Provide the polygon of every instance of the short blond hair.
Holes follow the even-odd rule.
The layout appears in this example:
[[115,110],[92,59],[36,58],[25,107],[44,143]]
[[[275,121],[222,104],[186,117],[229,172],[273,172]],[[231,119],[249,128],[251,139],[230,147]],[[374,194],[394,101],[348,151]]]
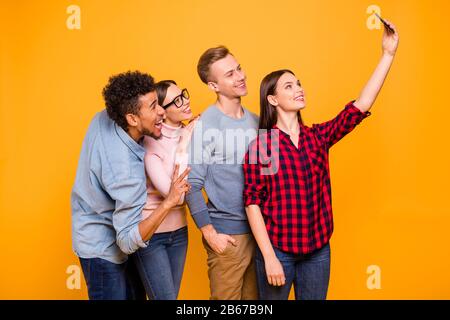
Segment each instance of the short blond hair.
[[206,85],[210,79],[210,68],[213,63],[224,58],[228,55],[232,55],[226,46],[221,46],[210,48],[203,53],[200,58],[197,65],[197,71],[200,78]]

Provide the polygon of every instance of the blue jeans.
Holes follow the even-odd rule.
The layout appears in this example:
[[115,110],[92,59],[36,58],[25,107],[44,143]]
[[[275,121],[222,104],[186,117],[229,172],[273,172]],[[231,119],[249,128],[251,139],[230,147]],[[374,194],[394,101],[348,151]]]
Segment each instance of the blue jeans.
[[148,247],[139,249],[132,255],[148,296],[152,300],[176,300],[179,292],[182,277],[185,263],[188,243],[188,227],[184,227],[172,232],[155,233],[147,243]]
[[261,300],[287,300],[293,283],[294,287],[296,300],[326,300],[330,274],[330,248],[329,243],[322,248],[312,253],[305,255],[297,255],[284,252],[274,247],[275,253],[283,267],[286,279],[285,285],[281,286],[273,286],[268,283],[264,260],[261,251],[257,247],[255,259],[258,289]]
[[91,300],[145,300],[145,290],[140,281],[138,273],[133,261],[129,258],[127,262],[120,264],[116,264],[100,258],[79,258],[80,262],[87,285],[89,298]]

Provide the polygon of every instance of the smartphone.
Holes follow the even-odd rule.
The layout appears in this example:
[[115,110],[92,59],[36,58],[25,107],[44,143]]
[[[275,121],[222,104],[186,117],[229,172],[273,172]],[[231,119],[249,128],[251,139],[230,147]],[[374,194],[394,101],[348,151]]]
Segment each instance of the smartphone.
[[394,34],[395,32],[385,20],[380,17],[376,12],[375,14],[383,24],[384,26],[387,30],[389,32]]

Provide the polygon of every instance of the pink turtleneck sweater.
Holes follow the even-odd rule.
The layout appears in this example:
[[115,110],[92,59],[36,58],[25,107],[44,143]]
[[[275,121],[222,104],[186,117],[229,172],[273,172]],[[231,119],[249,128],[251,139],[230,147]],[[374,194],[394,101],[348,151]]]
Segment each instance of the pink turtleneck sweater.
[[[187,153],[177,153],[177,149],[183,127],[172,127],[164,123],[162,125],[162,135],[160,139],[156,139],[146,136],[144,139],[144,146],[146,150],[145,160],[145,167],[147,178],[147,202],[142,213],[144,219],[151,215],[153,211],[157,208],[168,194],[170,189],[172,176],[175,164],[180,163],[179,173],[181,174],[187,167]],[[186,214],[186,208],[183,197],[175,208],[171,210],[156,231],[157,233],[174,231],[187,225]]]

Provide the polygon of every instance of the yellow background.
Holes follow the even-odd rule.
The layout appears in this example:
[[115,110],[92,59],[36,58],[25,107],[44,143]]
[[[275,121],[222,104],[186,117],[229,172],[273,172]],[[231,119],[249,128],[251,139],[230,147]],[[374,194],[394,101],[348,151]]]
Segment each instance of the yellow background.
[[[366,25],[368,5],[379,5],[383,15],[395,23],[400,31],[400,46],[391,72],[369,118],[331,150],[331,166],[335,228],[332,244],[332,266],[329,299],[450,299],[449,200],[450,159],[449,144],[449,27],[448,23],[449,1],[371,1],[354,0],[332,1],[214,1],[210,0],[178,1],[103,1],[97,0],[51,1],[1,1],[0,129],[0,299],[84,299],[88,296],[83,280],[81,290],[70,290],[66,287],[67,267],[79,263],[71,249],[70,196],[82,140],[92,116],[103,107],[101,91],[110,75],[131,69],[149,72],[158,79],[173,79],[191,91],[193,110],[198,113],[214,100],[214,96],[201,82],[196,73],[196,63],[201,53],[209,47],[224,43],[234,53],[248,75],[249,95],[242,100],[245,106],[258,113],[259,82],[266,73],[281,68],[291,68],[300,78],[308,96],[308,107],[302,114],[307,124],[329,120],[351,99],[356,98],[377,63],[381,53],[381,30],[369,30]],[[204,250],[201,245],[200,234],[190,219],[190,242],[186,267],[180,294],[181,299],[207,299],[209,291]],[[66,7],[76,3],[81,9],[81,30],[68,30]],[[369,290],[366,285],[368,265],[378,265],[381,269],[381,290]]]

